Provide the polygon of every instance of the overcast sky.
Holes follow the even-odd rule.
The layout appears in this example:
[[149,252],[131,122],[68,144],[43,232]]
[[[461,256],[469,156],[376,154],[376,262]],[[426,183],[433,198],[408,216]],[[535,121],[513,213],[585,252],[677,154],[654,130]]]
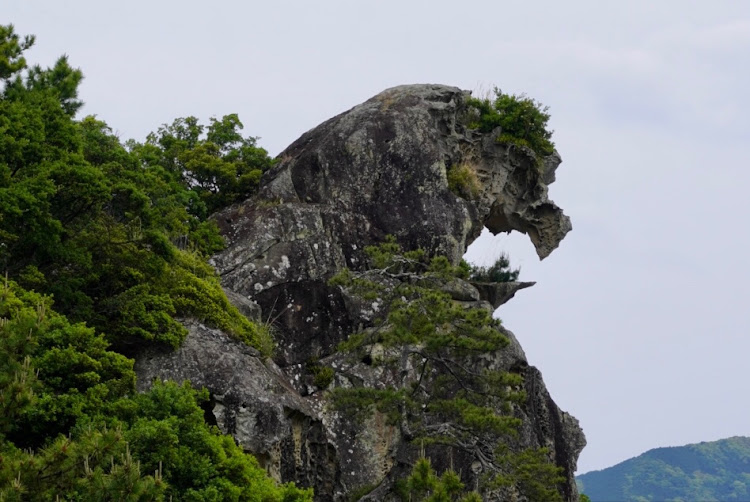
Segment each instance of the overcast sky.
[[554,140],[563,160],[550,196],[573,220],[573,231],[550,257],[540,263],[525,235],[484,236],[470,248],[469,259],[488,263],[505,249],[521,270],[521,279],[538,281],[497,313],[519,338],[532,364],[540,368],[556,403],[579,419],[589,441],[579,460],[579,473],[604,468],[655,447],[713,440],[734,435],[750,435],[750,349],[750,234],[750,125],[750,3],[746,0],[635,0],[616,2],[589,0],[506,2],[492,1],[324,0],[312,1],[103,1],[2,0],[1,23],[14,23],[19,33],[38,35],[28,60],[49,66],[63,52],[87,76],[81,89],[85,114],[97,114],[125,139],[143,140],[147,133],[180,116],[208,117],[238,112],[248,134],[261,137],[260,144],[276,155],[303,132],[391,86],[408,83],[440,83],[485,90],[497,85],[507,92],[525,92],[550,107]]

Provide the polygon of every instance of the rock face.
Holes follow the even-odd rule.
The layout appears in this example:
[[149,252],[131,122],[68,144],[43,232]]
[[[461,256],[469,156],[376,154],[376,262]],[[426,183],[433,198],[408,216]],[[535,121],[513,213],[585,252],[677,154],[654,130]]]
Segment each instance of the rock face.
[[[315,488],[316,500],[346,500],[351,492],[365,485],[374,486],[370,500],[388,500],[394,480],[408,472],[418,450],[401,438],[399,429],[377,414],[363,425],[348,423],[329,408],[326,395],[310,382],[310,362],[338,368],[346,363],[334,348],[352,333],[370,325],[378,310],[377,303],[362,303],[341,288],[328,285],[328,279],[343,268],[359,270],[365,264],[364,246],[380,243],[391,234],[404,249],[422,248],[430,255],[445,255],[455,264],[484,227],[495,233],[517,230],[529,235],[541,259],[554,250],[571,227],[569,219],[546,195],[561,159],[557,154],[539,160],[529,149],[496,143],[497,132],[483,134],[465,127],[468,93],[457,88],[437,85],[415,85],[392,88],[304,134],[281,154],[279,164],[264,176],[259,194],[214,216],[229,246],[212,259],[231,301],[249,315],[257,314],[276,329],[278,349],[273,361],[262,361],[256,353],[216,331],[193,322],[185,345],[175,353],[146,352],[136,359],[140,383],[157,378],[187,379],[210,390],[213,400],[211,413],[222,430],[231,433],[279,479]],[[585,440],[576,420],[558,408],[548,394],[539,372],[529,364],[513,333],[505,331],[512,344],[486,362],[493,367],[522,374],[528,400],[516,412],[522,422],[516,448],[547,447],[554,462],[563,468],[567,481],[560,489],[566,500],[578,500],[573,475]],[[442,289],[459,302],[492,310],[532,283],[513,283],[491,286],[455,280]],[[433,465],[448,467],[448,452],[470,487],[483,475],[469,452],[434,450]],[[448,171],[463,166],[476,174],[481,188],[469,201],[449,189]],[[388,377],[375,367],[357,363],[348,367],[364,382],[386,381]]]
[[185,321],[189,334],[181,347],[176,351],[153,347],[141,353],[137,359],[138,391],[146,390],[154,379],[189,380],[196,388],[207,387],[211,393],[210,407],[206,413],[208,420],[234,436],[247,451],[252,451],[264,467],[278,479],[293,479],[303,486],[315,486],[323,493],[333,493],[339,476],[335,450],[328,437],[313,401],[303,399],[286,380],[285,374],[271,361],[264,360],[256,350],[232,339],[224,333],[194,321]]

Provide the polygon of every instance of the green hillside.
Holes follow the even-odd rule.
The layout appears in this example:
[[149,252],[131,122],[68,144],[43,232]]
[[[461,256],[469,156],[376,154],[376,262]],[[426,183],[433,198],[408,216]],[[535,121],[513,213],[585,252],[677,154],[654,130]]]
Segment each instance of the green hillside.
[[609,468],[590,472],[577,477],[580,491],[590,497],[592,502],[624,501],[722,501],[750,501],[750,437],[734,437],[728,439],[676,447],[657,448]]

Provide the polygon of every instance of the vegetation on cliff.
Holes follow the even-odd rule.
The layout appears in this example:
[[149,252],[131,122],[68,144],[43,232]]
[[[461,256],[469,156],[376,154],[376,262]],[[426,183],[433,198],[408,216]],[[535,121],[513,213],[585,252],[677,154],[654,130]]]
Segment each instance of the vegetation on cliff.
[[552,131],[546,127],[549,119],[548,108],[537,101],[525,95],[514,95],[503,93],[500,89],[494,88],[494,98],[468,98],[469,112],[467,118],[467,127],[489,133],[500,127],[497,142],[528,147],[541,157],[553,154],[555,144],[551,141]]
[[416,502],[420,501],[433,502],[443,501],[448,502],[454,501],[459,502],[481,502],[481,497],[475,492],[467,492],[457,473],[452,470],[446,470],[439,477],[435,472],[428,458],[422,457],[415,464],[410,475],[399,483],[396,490],[402,500]]
[[461,197],[468,200],[473,200],[478,198],[481,190],[481,186],[475,169],[471,164],[465,164],[455,165],[448,168],[446,174],[449,188],[452,192]]
[[[516,436],[521,420],[513,413],[526,399],[520,374],[493,369],[491,357],[508,346],[509,340],[498,328],[500,321],[493,319],[489,310],[456,301],[444,291],[446,283],[455,278],[473,275],[464,262],[454,268],[444,256],[429,257],[421,250],[404,252],[392,238],[384,243],[366,248],[371,267],[363,272],[343,271],[330,280],[330,284],[345,288],[352,294],[383,304],[382,313],[373,327],[352,335],[339,346],[340,351],[354,354],[356,360],[367,360],[386,369],[391,378],[377,387],[357,385],[336,387],[331,391],[336,408],[356,420],[367,418],[376,410],[399,428],[402,438],[420,445],[442,444],[475,453],[480,452],[489,475],[481,490],[506,489],[520,493],[530,500],[551,502],[562,499],[557,485],[564,480],[544,449],[531,449],[512,454],[506,445]],[[495,274],[487,278],[487,270],[473,271],[488,280],[514,280],[518,273],[509,271],[507,258],[503,257],[493,267]],[[410,479],[434,479],[422,472],[430,466],[418,463]],[[459,488],[453,496],[424,500],[455,500],[462,492]],[[412,489],[402,493],[404,500],[410,500]],[[481,355],[490,355],[481,363]]]
[[[233,335],[268,356],[273,348],[268,328],[248,320],[227,300],[215,271],[205,261],[225,245],[209,215],[255,193],[261,175],[275,164],[253,137],[243,137],[240,119],[231,114],[203,125],[194,117],[181,118],[151,134],[144,143],[122,143],[105,122],[91,116],[76,121],[82,73],[61,57],[51,69],[28,65],[23,55],[35,39],[16,35],[12,26],[0,26],[0,270],[6,275],[0,286],[0,500],[75,500],[311,500],[311,491],[274,483],[252,457],[203,419],[206,392],[168,382],[155,384],[149,392],[136,395],[132,356],[146,344],[177,348],[188,333],[180,320],[191,317]],[[366,355],[399,376],[388,388],[356,387],[331,391],[339,405],[365,415],[377,409],[400,427],[403,438],[429,446],[449,446],[479,452],[491,468],[483,489],[516,491],[531,500],[559,501],[560,471],[544,448],[511,453],[504,446],[517,435],[517,410],[525,398],[520,375],[471,363],[474,357],[501,352],[510,343],[487,310],[458,304],[444,288],[457,277],[479,281],[512,281],[518,277],[503,256],[492,268],[476,269],[419,251],[403,252],[394,240],[367,249],[372,269],[363,273],[344,271],[335,281],[363,297],[380,298],[386,303],[374,328],[353,335],[339,347],[343,352]],[[544,109],[531,100],[497,93],[497,100],[470,100],[472,126],[486,132],[502,126],[498,141],[527,146],[543,156],[552,152]],[[437,475],[426,458],[397,487],[404,500],[478,500],[449,469]],[[479,197],[478,179],[469,165],[457,165],[448,172],[451,188],[465,198]],[[314,361],[308,367],[317,388],[326,389],[335,380],[335,370]]]
[[675,502],[684,501],[745,501],[750,499],[750,437],[735,437],[718,441],[695,444],[678,447],[657,448],[609,468],[590,472],[577,477],[578,486],[595,502],[617,501],[642,502],[654,500]]
[[146,143],[123,146],[106,124],[92,117],[74,120],[82,74],[61,57],[52,68],[29,67],[23,55],[35,39],[16,35],[12,26],[0,26],[0,268],[6,277],[0,285],[0,500],[191,500],[310,500],[311,493],[291,486],[277,486],[251,456],[204,421],[200,405],[205,393],[171,383],[158,384],[148,393],[135,395],[133,361],[126,356],[144,342],[176,347],[187,333],[178,318],[193,317],[225,330],[267,354],[272,350],[268,331],[248,320],[229,304],[206,257],[224,245],[215,225],[207,220],[208,213],[254,192],[261,172],[274,163],[252,138],[242,138],[240,122],[234,114],[201,127],[194,118],[181,119],[151,135]]
[[217,429],[206,424],[200,403],[209,397],[205,393],[171,383],[157,384],[146,394],[134,394],[133,360],[110,350],[103,336],[82,323],[73,324],[53,310],[50,299],[24,289],[7,279],[0,291],[0,500],[54,500],[59,494],[70,500],[160,500],[171,497],[182,500],[308,500],[310,494],[291,485],[277,487],[251,456],[245,454],[231,437],[219,434]]
[[471,267],[468,276],[469,280],[477,282],[511,282],[517,280],[521,269],[511,269],[508,256],[503,254],[491,265],[487,266],[475,266]]

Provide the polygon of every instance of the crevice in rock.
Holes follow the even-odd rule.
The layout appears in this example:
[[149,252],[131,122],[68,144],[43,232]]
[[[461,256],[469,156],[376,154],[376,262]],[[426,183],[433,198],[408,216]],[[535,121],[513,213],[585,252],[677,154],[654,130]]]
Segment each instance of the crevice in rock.
[[216,405],[216,401],[214,397],[213,393],[211,393],[209,399],[199,404],[203,410],[204,414],[204,420],[208,425],[213,426],[218,426],[218,422],[216,417],[214,413],[214,409]]

